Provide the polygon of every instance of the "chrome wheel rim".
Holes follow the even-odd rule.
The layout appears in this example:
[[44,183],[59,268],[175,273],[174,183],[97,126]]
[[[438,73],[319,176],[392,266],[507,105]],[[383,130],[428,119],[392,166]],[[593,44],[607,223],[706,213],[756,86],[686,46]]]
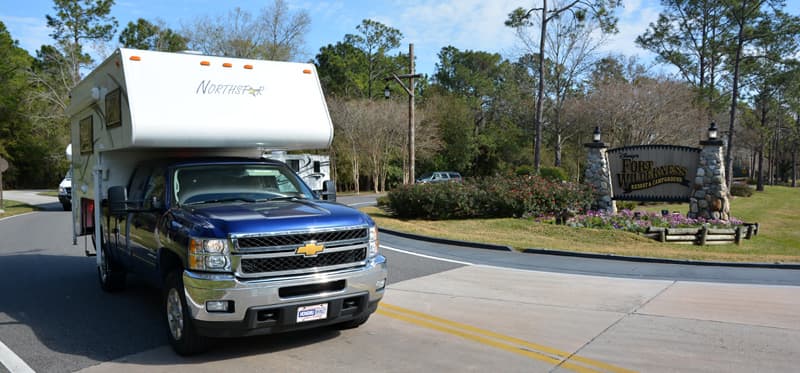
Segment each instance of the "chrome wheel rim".
[[167,301],[166,307],[168,324],[172,337],[176,340],[180,340],[182,336],[183,324],[184,324],[182,306],[179,293],[176,288],[171,288],[168,293],[166,303]]

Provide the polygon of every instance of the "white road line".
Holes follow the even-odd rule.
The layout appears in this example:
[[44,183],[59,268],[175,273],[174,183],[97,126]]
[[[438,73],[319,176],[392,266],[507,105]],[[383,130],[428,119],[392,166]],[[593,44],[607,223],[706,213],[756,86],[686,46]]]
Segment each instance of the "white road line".
[[[422,257],[428,259],[470,266],[508,271],[524,272],[531,273],[550,273],[552,272],[538,270],[515,268],[484,264],[478,264],[469,262],[443,258],[414,252],[381,245],[380,247],[387,250],[414,256]],[[597,277],[599,276],[585,274],[587,275],[576,275],[579,276]]]
[[39,211],[32,211],[30,212],[29,212],[21,214],[9,216],[2,218],[0,218],[0,221],[2,221],[18,217],[24,216],[30,214],[32,214]]
[[417,253],[400,249],[390,247],[383,245],[379,246],[384,249],[401,253],[420,257],[428,259],[436,260],[446,262],[465,265],[471,266],[476,265],[473,263],[443,258],[422,254]]
[[35,371],[29,366],[12,351],[0,340],[0,364],[1,364],[12,373],[35,373]]
[[361,203],[356,203],[348,204],[348,206],[352,206],[367,205],[373,205],[377,202],[359,202]]

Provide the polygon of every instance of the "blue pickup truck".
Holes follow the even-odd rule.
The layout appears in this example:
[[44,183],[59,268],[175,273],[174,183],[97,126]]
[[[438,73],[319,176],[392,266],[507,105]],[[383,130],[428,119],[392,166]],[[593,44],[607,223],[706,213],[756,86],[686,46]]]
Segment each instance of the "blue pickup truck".
[[387,271],[385,258],[378,252],[378,230],[373,221],[364,213],[335,202],[335,191],[331,182],[326,182],[326,191],[315,193],[284,163],[275,160],[218,157],[203,159],[163,159],[146,161],[135,167],[128,185],[110,187],[101,229],[103,241],[97,254],[100,258],[98,268],[100,282],[103,290],[114,291],[123,289],[127,273],[136,273],[163,288],[163,301],[168,340],[178,354],[191,354],[206,350],[210,337],[233,337],[282,332],[331,325],[350,328],[363,324],[376,309],[386,287]]
[[334,128],[314,64],[232,58],[188,53],[171,53],[121,48],[110,55],[70,91],[69,117],[71,146],[67,152],[73,175],[70,192],[73,246],[83,237],[84,253],[95,256],[101,288],[109,292],[123,289],[128,273],[134,273],[163,289],[163,321],[169,341],[179,354],[194,354],[207,348],[212,338],[247,336],[326,326],[357,327],[374,312],[385,291],[387,275],[386,259],[378,253],[378,231],[373,221],[364,213],[336,203],[334,184],[321,158],[312,163],[314,191],[287,164],[264,156],[290,152],[328,149],[332,145]]

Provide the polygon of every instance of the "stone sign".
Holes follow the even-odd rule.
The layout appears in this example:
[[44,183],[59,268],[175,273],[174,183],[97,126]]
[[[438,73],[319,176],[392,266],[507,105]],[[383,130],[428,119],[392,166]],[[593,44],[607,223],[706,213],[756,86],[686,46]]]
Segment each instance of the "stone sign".
[[709,140],[700,141],[701,148],[695,148],[672,145],[650,145],[630,146],[608,150],[606,144],[600,141],[599,126],[595,130],[593,142],[584,144],[588,151],[584,178],[586,183],[592,186],[594,200],[590,208],[612,214],[617,213],[616,200],[682,202],[689,202],[690,208],[688,217],[727,220],[730,216],[729,193],[725,180],[725,171],[723,155],[723,142],[717,139],[717,129],[713,123],[709,129]]
[[616,200],[649,201],[689,202],[692,191],[692,184],[695,179],[701,149],[696,148],[668,145],[643,145],[611,149],[607,151],[612,185],[612,198]]

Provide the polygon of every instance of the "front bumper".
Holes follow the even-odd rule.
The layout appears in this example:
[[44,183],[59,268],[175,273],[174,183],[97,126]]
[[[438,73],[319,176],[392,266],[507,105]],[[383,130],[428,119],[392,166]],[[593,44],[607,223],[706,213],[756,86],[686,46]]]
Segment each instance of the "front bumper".
[[[184,271],[183,278],[187,305],[200,335],[218,337],[234,337],[261,334],[268,334],[334,324],[364,317],[374,312],[383,295],[388,273],[385,257],[378,255],[368,261],[366,266],[360,268],[288,278],[242,280],[230,274],[213,274]],[[328,315],[324,320],[296,323],[297,307],[328,303]],[[233,309],[229,312],[207,312],[206,301],[233,301]],[[384,286],[378,289],[377,284],[382,281]]]

